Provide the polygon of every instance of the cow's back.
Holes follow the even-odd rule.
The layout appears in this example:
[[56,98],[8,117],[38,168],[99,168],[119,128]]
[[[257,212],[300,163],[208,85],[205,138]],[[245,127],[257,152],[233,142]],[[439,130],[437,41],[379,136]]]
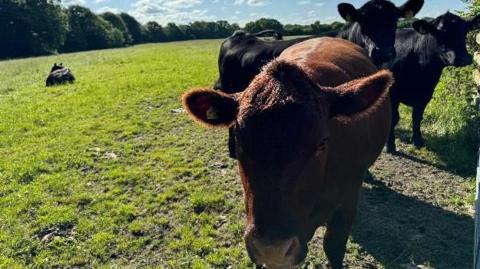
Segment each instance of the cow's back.
[[307,71],[313,80],[323,86],[336,86],[351,80],[369,75],[377,71],[376,67],[370,60],[362,48],[346,40],[336,38],[325,37],[308,40],[290,47],[281,54],[280,59],[296,62],[297,64],[301,65],[303,69]]
[[[340,117],[331,119],[329,123],[330,132],[329,155],[327,173],[326,191],[330,192],[323,195],[339,197],[340,193],[349,196],[349,191],[345,192],[346,187],[352,191],[358,191],[361,181],[369,166],[373,164],[381,152],[388,136],[391,118],[391,107],[389,97],[384,102],[372,110],[370,114],[352,121],[346,121]],[[341,39],[324,37],[306,41],[291,47],[283,52],[280,58],[299,65],[307,72],[311,79],[320,85],[334,87],[355,79],[367,76],[376,72],[377,70],[362,48],[350,42]]]

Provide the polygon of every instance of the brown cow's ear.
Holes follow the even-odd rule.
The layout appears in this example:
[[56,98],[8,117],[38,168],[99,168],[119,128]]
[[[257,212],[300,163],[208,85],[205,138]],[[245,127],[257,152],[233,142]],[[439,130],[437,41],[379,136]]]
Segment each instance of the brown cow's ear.
[[424,0],[410,0],[400,7],[399,8],[400,12],[400,16],[404,18],[411,18],[413,17],[420,11],[424,4]]
[[342,18],[346,21],[350,23],[352,23],[360,21],[362,16],[360,12],[352,5],[348,3],[342,3],[338,5],[338,11]]
[[200,123],[210,127],[229,127],[236,119],[238,108],[238,104],[234,97],[226,94],[208,89],[194,89],[183,94],[182,98],[184,107],[191,116]]
[[335,88],[329,89],[331,90],[328,94],[330,101],[330,116],[351,116],[362,112],[367,113],[371,109],[382,103],[388,95],[389,89],[393,83],[393,77],[390,71],[382,70],[370,76],[352,81],[341,85]]

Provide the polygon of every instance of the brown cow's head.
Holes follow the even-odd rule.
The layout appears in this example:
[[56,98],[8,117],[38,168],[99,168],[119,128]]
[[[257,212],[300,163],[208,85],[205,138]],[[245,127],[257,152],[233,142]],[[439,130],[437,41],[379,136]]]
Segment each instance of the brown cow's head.
[[299,263],[305,258],[307,251],[307,243],[311,238],[316,228],[323,222],[321,208],[327,206],[317,199],[324,182],[329,151],[329,134],[328,122],[333,117],[341,117],[347,122],[366,115],[378,104],[383,101],[392,82],[392,75],[387,71],[381,71],[371,76],[350,82],[334,88],[322,87],[313,83],[299,67],[282,61],[271,62],[243,93],[231,95],[209,90],[193,90],[184,94],[183,99],[187,111],[199,122],[208,126],[234,127],[234,134],[236,141],[240,174],[244,190],[247,215],[245,239],[248,252],[253,261],[257,264],[273,267],[291,266]]

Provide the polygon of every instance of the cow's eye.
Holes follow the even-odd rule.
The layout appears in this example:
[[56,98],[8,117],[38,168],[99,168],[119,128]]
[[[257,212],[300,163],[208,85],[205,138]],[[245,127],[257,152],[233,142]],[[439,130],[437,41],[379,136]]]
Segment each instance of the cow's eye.
[[327,147],[327,143],[328,139],[324,139],[317,145],[316,152],[316,156],[320,155],[320,154],[324,153]]

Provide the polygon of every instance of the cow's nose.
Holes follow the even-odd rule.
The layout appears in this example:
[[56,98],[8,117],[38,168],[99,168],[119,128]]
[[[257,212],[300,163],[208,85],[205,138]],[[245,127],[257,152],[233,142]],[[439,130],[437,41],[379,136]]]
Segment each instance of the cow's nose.
[[394,48],[390,49],[383,49],[376,47],[372,49],[370,57],[376,62],[383,63],[383,62],[387,62],[394,59],[396,56],[396,52]]
[[262,265],[266,265],[272,267],[279,267],[292,266],[296,264],[299,254],[301,250],[300,242],[297,237],[292,237],[284,240],[268,241],[264,240],[254,237],[250,237],[250,239],[247,238],[247,245],[249,245],[250,253],[252,260],[257,264]]

